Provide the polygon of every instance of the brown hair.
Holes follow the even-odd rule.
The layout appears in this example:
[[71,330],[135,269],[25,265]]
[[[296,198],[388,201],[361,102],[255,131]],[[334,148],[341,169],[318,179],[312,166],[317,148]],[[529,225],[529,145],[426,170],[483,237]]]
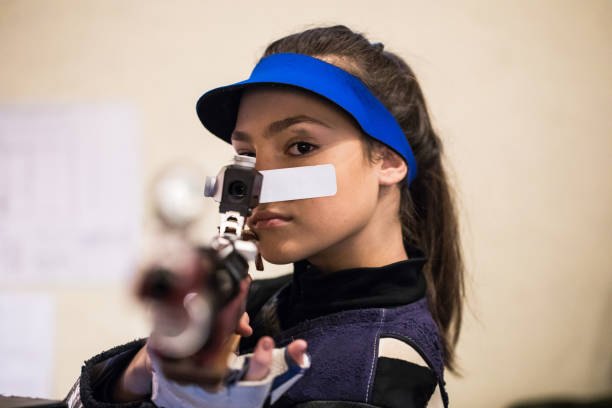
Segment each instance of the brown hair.
[[[445,355],[445,366],[456,373],[454,349],[458,339],[462,320],[462,306],[464,295],[464,268],[461,251],[457,216],[452,192],[442,162],[442,144],[431,123],[423,94],[412,70],[400,57],[384,49],[381,43],[371,44],[361,33],[356,33],[344,26],[316,28],[282,38],[269,45],[265,51],[263,57],[279,53],[297,53],[325,59],[359,78],[396,118],[413,150],[418,168],[417,176],[408,187],[405,181],[401,184],[400,217],[404,239],[408,244],[424,250],[429,259],[423,270],[427,283],[427,293],[432,315],[440,329]],[[371,156],[377,142],[367,137],[366,150]]]

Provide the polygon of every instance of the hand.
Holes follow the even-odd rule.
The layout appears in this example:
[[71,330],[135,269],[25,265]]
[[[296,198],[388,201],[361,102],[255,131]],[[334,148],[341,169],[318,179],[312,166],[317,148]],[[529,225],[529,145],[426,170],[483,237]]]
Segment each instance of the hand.
[[[115,402],[126,402],[144,399],[151,394],[152,378],[152,366],[146,344],[138,352],[132,360],[120,378],[116,386],[113,398]],[[256,381],[265,378],[268,374],[272,358],[272,351],[274,347],[274,341],[269,337],[262,337],[258,342],[256,347],[250,364],[249,369],[244,378],[245,381]],[[294,361],[300,365],[304,363],[304,355],[308,346],[304,340],[295,340],[288,347],[289,354]],[[253,331],[248,324],[248,316],[245,312],[240,321],[239,330],[244,332]],[[196,366],[191,368],[197,370]]]
[[[240,290],[237,296],[219,313],[213,326],[212,337],[207,345],[199,352],[190,358],[178,359],[168,359],[160,358],[162,372],[166,378],[181,384],[196,384],[209,391],[214,391],[220,388],[227,373],[227,356],[236,349],[238,339],[235,334],[244,337],[250,336],[253,331],[249,324],[249,316],[245,311],[248,288],[251,281],[250,277],[241,282]],[[257,343],[251,363],[245,379],[251,381],[262,379],[266,376],[271,362],[274,345],[273,339],[269,337],[262,337]],[[300,340],[289,345],[289,353],[296,362],[301,366],[306,347],[306,341]]]
[[[214,324],[214,335],[206,349],[192,357],[178,360],[162,360],[162,369],[165,376],[170,379],[180,382],[196,383],[206,389],[213,390],[219,386],[222,379],[206,365],[226,347],[232,332],[244,337],[250,336],[253,331],[249,324],[249,315],[244,311],[247,292],[250,282],[250,278],[242,282],[240,291],[237,297],[220,312]],[[138,400],[145,398],[151,393],[152,375],[152,365],[149,355],[152,351],[146,344],[135,356],[121,376],[115,388],[113,397],[116,402],[124,402]],[[262,337],[257,343],[248,371],[245,376],[244,381],[254,381],[265,378],[269,371],[274,345],[274,341],[269,337]],[[289,354],[296,363],[302,365],[307,346],[306,342],[302,340],[296,340],[288,346]]]
[[[219,376],[212,376],[210,370],[206,368],[206,363],[213,359],[222,351],[233,331],[240,336],[249,337],[252,333],[252,329],[249,325],[249,315],[244,312],[247,294],[251,279],[250,277],[241,282],[240,293],[218,315],[214,324],[213,335],[205,350],[193,357],[176,360],[162,359],[164,374],[170,379],[177,381],[189,381],[201,384],[205,386],[220,382]],[[152,368],[149,353],[154,352],[147,343],[139,350],[121,376],[114,390],[113,398],[117,403],[142,399],[151,393]],[[239,320],[235,316],[240,316]]]
[[272,339],[262,340],[256,358],[254,353],[231,357],[228,361],[229,366],[236,370],[241,370],[247,361],[256,362],[254,367],[261,368],[257,374],[239,378],[233,377],[230,384],[216,388],[200,387],[189,384],[182,384],[169,380],[161,374],[160,360],[152,354],[151,359],[154,368],[153,377],[153,392],[150,399],[156,406],[164,407],[177,406],[188,408],[200,408],[204,405],[210,408],[262,408],[267,400],[272,405],[289,389],[302,378],[311,365],[310,358],[299,351],[304,349],[305,343],[301,341],[294,344],[291,348],[295,357],[302,360],[299,365],[295,362],[291,362],[292,358],[288,348],[272,348]]

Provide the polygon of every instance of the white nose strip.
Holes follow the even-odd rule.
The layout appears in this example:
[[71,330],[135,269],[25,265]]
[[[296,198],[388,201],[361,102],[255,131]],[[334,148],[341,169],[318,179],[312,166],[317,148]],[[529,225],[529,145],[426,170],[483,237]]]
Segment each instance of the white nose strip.
[[332,164],[326,164],[324,165],[306,166],[289,168],[259,171],[263,176],[263,182],[259,202],[264,203],[332,196],[336,194],[337,188],[335,168]]

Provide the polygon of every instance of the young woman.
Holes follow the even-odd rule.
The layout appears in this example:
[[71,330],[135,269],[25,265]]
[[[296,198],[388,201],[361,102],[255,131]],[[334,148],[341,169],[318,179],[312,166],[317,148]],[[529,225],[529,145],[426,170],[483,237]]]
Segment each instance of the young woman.
[[[332,163],[336,172],[337,194],[328,197],[260,204],[248,220],[249,228],[257,235],[260,254],[274,264],[294,263],[294,274],[276,279],[252,282],[246,305],[251,324],[244,316],[236,331],[243,335],[240,353],[255,352],[248,378],[257,379],[266,374],[274,342],[277,347],[288,346],[292,358],[300,363],[307,348],[313,365],[272,407],[419,407],[448,405],[443,369],[455,370],[455,347],[461,325],[463,290],[463,268],[456,215],[450,187],[443,167],[441,141],[432,128],[423,94],[412,71],[402,59],[344,26],[318,28],[285,37],[269,45],[249,80],[203,94],[197,106],[199,118],[212,133],[231,143],[238,154],[255,156],[258,171]],[[91,407],[122,401],[132,406],[151,406],[148,397],[151,391],[151,363],[141,340],[104,353],[86,364],[79,382],[82,404]],[[226,309],[224,320],[231,323],[247,290],[244,282],[242,296]],[[191,378],[204,367],[178,366],[176,378]],[[216,326],[223,337],[234,329],[232,323]],[[78,406],[77,386],[67,400]]]

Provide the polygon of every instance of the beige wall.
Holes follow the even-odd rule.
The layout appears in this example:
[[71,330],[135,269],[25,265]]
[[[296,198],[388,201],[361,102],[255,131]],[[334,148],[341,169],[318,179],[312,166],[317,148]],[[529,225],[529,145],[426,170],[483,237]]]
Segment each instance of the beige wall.
[[[135,104],[141,114],[144,186],[165,163],[189,159],[213,173],[230,153],[225,145],[207,136],[195,117],[194,103],[203,90],[244,78],[269,40],[314,24],[344,23],[399,52],[413,65],[422,83],[436,125],[444,139],[460,201],[469,279],[469,302],[458,352],[464,376],[447,378],[454,407],[496,407],[524,397],[559,394],[585,396],[612,391],[612,189],[612,52],[612,2],[606,1],[348,1],[313,0],[306,2],[269,1],[247,2],[111,0],[1,0],[0,5],[0,103],[127,101]],[[82,361],[101,350],[147,333],[142,314],[131,302],[123,286],[77,287],[4,287],[3,293],[50,293],[58,303],[54,393],[60,398],[78,375]]]

